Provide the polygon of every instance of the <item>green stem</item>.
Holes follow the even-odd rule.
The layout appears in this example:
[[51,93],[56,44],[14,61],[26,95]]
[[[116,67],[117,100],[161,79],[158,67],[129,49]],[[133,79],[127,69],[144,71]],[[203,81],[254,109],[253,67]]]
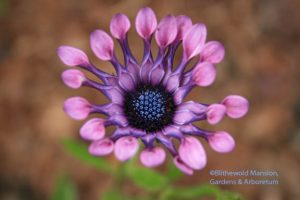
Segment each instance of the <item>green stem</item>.
[[119,192],[122,190],[125,178],[125,168],[123,164],[119,164],[117,168],[115,173],[116,173],[112,187],[112,190]]

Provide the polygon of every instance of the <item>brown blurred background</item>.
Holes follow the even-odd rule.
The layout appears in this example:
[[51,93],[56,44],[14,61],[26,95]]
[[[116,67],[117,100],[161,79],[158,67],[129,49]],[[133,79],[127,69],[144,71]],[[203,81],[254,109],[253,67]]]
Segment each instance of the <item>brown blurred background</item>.
[[[59,45],[66,44],[78,47],[86,51],[96,65],[107,71],[112,71],[111,66],[97,60],[89,48],[89,33],[98,27],[108,31],[110,19],[116,12],[128,14],[134,26],[134,18],[139,8],[146,6],[152,7],[160,18],[167,14],[184,14],[190,16],[194,22],[203,22],[208,26],[208,40],[218,40],[225,44],[226,52],[225,60],[218,67],[218,76],[215,84],[207,88],[197,88],[189,98],[204,102],[215,102],[230,94],[239,94],[247,97],[251,104],[249,115],[239,120],[225,119],[220,125],[213,127],[204,123],[200,125],[213,130],[227,130],[236,138],[237,147],[232,153],[224,155],[216,154],[205,144],[208,154],[208,166],[191,177],[185,177],[176,184],[187,186],[202,183],[207,183],[210,179],[209,170],[214,169],[230,170],[259,169],[275,170],[279,172],[279,185],[238,185],[226,185],[221,188],[239,192],[249,199],[273,200],[288,199],[295,200],[300,199],[300,166],[299,162],[300,146],[300,129],[299,125],[300,111],[299,99],[300,57],[300,0],[234,0],[230,1],[212,0],[114,0],[110,1],[98,0],[81,1],[77,0],[63,0],[59,1],[47,0],[0,0],[0,105],[1,109],[0,120],[0,155],[1,159],[0,170],[0,199],[46,199],[51,192],[58,173],[62,171],[68,174],[78,187],[81,199],[95,199],[110,186],[111,177],[83,164],[65,152],[60,142],[62,138],[78,138],[78,130],[81,124],[68,118],[62,111],[63,100],[70,96],[83,95],[93,102],[103,103],[103,97],[94,91],[87,89],[71,90],[64,86],[60,78],[60,73],[66,68],[58,59],[55,51]],[[141,56],[142,44],[133,27],[130,33],[131,47],[139,59]],[[132,192],[132,186],[129,182],[128,193]],[[138,193],[138,189],[133,190]]]

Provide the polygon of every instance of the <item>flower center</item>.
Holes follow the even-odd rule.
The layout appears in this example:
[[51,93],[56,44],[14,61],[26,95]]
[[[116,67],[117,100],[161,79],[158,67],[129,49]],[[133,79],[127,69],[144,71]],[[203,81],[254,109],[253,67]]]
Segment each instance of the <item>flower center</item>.
[[148,132],[155,132],[160,130],[173,122],[173,116],[175,112],[176,108],[173,98],[172,94],[166,91],[164,87],[160,86],[155,86],[144,84],[140,84],[135,91],[126,93],[125,95],[124,108],[124,112],[127,117],[129,124],[133,127],[144,130]]

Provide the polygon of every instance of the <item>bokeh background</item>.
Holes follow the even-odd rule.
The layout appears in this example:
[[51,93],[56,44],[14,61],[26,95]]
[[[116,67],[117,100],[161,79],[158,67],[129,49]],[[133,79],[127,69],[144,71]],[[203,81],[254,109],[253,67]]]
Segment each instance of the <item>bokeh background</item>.
[[[47,199],[52,191],[57,174],[63,172],[67,174],[79,189],[80,199],[97,199],[109,186],[112,180],[109,175],[87,166],[71,156],[62,148],[61,139],[66,138],[77,138],[81,122],[71,120],[62,110],[63,101],[68,97],[76,95],[83,95],[93,102],[104,102],[103,96],[89,89],[71,90],[64,86],[60,78],[61,72],[66,68],[57,58],[56,49],[59,45],[66,44],[78,47],[86,51],[96,65],[107,72],[112,72],[112,68],[109,64],[96,60],[89,47],[89,33],[98,27],[108,31],[110,19],[117,12],[126,13],[133,22],[140,7],[149,6],[155,10],[159,19],[168,14],[178,15],[183,14],[190,16],[194,22],[203,22],[208,26],[208,40],[218,40],[225,44],[226,51],[225,60],[217,66],[218,74],[215,84],[207,88],[196,88],[188,98],[204,102],[215,102],[230,94],[239,94],[248,98],[251,104],[250,111],[246,117],[238,120],[225,119],[222,123],[213,127],[203,123],[199,125],[212,130],[225,130],[231,133],[236,140],[237,147],[231,154],[221,155],[214,152],[205,144],[208,155],[208,165],[204,170],[196,172],[195,176],[183,178],[175,184],[187,186],[202,183],[208,183],[211,178],[208,170],[217,169],[226,170],[263,169],[279,171],[279,185],[223,185],[219,187],[241,193],[248,199],[274,200],[287,199],[295,200],[300,199],[300,164],[299,160],[300,148],[300,130],[299,126],[300,110],[299,82],[300,74],[300,22],[300,1],[294,0],[181,0],[106,0],[63,0],[59,1],[47,0],[0,0],[0,131],[0,199],[10,200],[27,199]],[[130,45],[137,57],[141,58],[142,43],[133,27],[130,33]],[[124,192],[131,193],[140,193],[129,180]],[[108,157],[113,164],[117,163],[113,157]]]

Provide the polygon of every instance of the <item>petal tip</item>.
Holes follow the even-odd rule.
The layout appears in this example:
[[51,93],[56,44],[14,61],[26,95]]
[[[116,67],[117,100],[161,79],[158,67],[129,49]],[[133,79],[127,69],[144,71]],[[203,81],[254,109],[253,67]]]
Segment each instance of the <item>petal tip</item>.
[[100,59],[104,61],[106,61],[111,60],[113,56],[114,44],[112,39],[105,31],[101,30],[96,30],[92,32],[90,36],[90,42],[91,48],[95,55]]
[[214,81],[216,77],[216,69],[214,65],[210,63],[206,62],[200,62],[202,63],[198,63],[192,72],[192,79],[194,83],[195,84],[199,86],[206,87],[212,84]]
[[76,89],[82,86],[83,81],[84,83],[85,78],[84,74],[81,71],[73,69],[69,69],[64,71],[61,76],[62,79],[65,84],[66,85],[71,88]]
[[173,158],[173,161],[176,167],[185,174],[190,176],[193,175],[194,172],[193,169],[188,166],[181,160],[179,156],[177,156]]
[[178,29],[177,40],[179,40],[179,41],[183,39],[184,35],[185,35],[187,30],[192,26],[192,20],[188,17],[184,15],[180,15],[176,17],[176,20]]
[[215,64],[220,63],[223,59],[225,54],[225,50],[223,45],[220,42],[216,41],[211,41],[206,43],[201,53],[201,60],[209,62]]
[[98,140],[91,143],[88,150],[91,155],[98,156],[104,156],[109,154],[112,153],[112,152],[114,148],[114,144],[110,139],[106,138],[100,140]]
[[114,15],[112,19],[111,18],[110,27],[110,31],[113,36],[118,39],[124,39],[131,26],[129,18],[125,15],[121,13],[117,13],[119,14]]
[[93,118],[88,121],[81,127],[79,132],[81,137],[84,139],[93,141],[102,139],[105,135],[105,131],[104,120],[99,118]]
[[202,48],[203,49],[207,34],[206,26],[203,24],[201,22],[190,27],[186,34],[184,35],[183,40],[183,47],[184,57],[188,60],[197,55],[201,52]]
[[179,155],[181,160],[191,168],[194,169],[199,170],[205,167],[206,163],[206,154],[202,145],[199,140],[193,137],[189,136],[188,136],[183,139],[182,139],[181,143],[179,147]]
[[154,12],[151,8],[147,7],[143,7],[145,8],[140,9],[136,17],[136,22],[135,22],[137,33],[144,39],[149,39],[149,38],[155,30],[157,26],[157,21],[156,16]]
[[150,150],[146,149],[141,152],[140,156],[140,160],[143,165],[147,167],[156,167],[160,165],[165,161],[166,155],[165,151],[161,148],[160,147],[156,147]]
[[121,161],[125,161],[129,159],[134,156],[137,151],[139,146],[138,142],[136,138],[131,136],[126,136],[121,138],[116,141],[115,146],[114,152],[117,159]]
[[208,123],[214,125],[220,122],[224,117],[226,113],[226,107],[224,105],[220,104],[213,104],[208,107],[206,112],[207,118]]
[[222,153],[226,153],[230,152],[234,149],[235,145],[235,142],[232,136],[228,133],[224,131],[218,131],[220,132],[216,132],[210,136],[208,138],[209,146],[210,144],[211,148],[217,152]]
[[58,56],[63,63],[68,66],[77,66],[81,65],[83,66],[89,63],[89,61],[87,55],[81,50],[77,48],[65,45],[58,47],[56,51]]
[[157,29],[155,33],[155,38],[157,43],[159,47],[164,48],[170,44],[174,41],[177,35],[177,26],[176,19],[175,17],[171,15],[168,15],[162,19],[158,25]]
[[64,102],[63,110],[72,118],[76,120],[82,120],[86,118],[89,114],[91,111],[91,104],[85,99],[81,97],[71,97]]
[[235,119],[240,118],[246,115],[249,110],[249,101],[245,98],[241,96],[237,95],[228,95],[222,102],[222,104],[227,107],[225,108],[227,109],[226,114],[231,118]]

